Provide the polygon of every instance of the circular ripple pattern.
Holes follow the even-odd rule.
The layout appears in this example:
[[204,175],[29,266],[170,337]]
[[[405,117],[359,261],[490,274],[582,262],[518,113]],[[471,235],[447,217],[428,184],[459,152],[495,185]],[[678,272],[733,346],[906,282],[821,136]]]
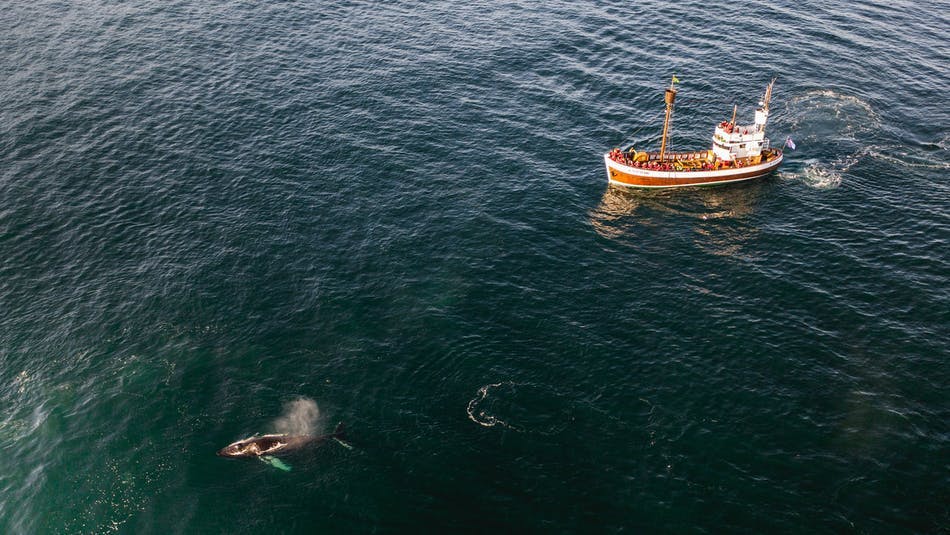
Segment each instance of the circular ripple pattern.
[[[41,0],[0,9],[0,457],[0,533],[203,532],[399,532],[426,526],[436,532],[939,531],[948,525],[950,294],[948,151],[949,6],[874,1],[862,4],[604,3],[370,2],[59,2]],[[776,175],[760,182],[718,189],[638,193],[607,188],[601,153],[617,145],[656,146],[662,119],[662,89],[674,72],[682,81],[671,142],[674,149],[708,145],[712,125],[728,117],[735,102],[746,121],[767,80],[777,75],[770,135],[798,143]],[[329,445],[287,459],[293,471],[214,457],[215,450],[239,438],[270,430],[286,405],[301,398],[319,405],[323,428],[344,421],[353,451]]]

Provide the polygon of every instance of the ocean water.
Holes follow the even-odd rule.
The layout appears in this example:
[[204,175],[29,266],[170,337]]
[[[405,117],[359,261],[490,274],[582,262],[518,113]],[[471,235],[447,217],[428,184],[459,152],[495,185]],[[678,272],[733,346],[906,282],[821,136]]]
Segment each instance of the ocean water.
[[[5,3],[0,19],[0,533],[433,533],[945,532],[950,524],[950,152],[950,5],[946,2],[553,2],[147,2],[43,1]],[[674,73],[681,81],[671,140],[674,149],[707,148],[713,127],[739,105],[739,121],[747,121],[768,80],[777,76],[769,132],[774,144],[795,139],[779,172],[761,181],[719,188],[639,193],[608,187],[601,154],[615,146],[657,147],[662,119],[662,91]],[[218,458],[214,451],[250,434],[286,430],[326,433],[344,421],[352,451],[331,443],[288,457],[289,473],[259,462]]]

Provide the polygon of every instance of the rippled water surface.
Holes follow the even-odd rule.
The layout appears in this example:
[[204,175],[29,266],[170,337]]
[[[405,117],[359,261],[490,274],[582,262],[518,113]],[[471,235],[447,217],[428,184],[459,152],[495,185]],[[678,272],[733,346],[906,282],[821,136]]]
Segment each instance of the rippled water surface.
[[[950,526],[950,371],[950,156],[949,151],[950,5],[909,2],[646,3],[318,2],[39,2],[7,3],[0,15],[0,533],[488,532],[940,532]],[[712,126],[738,109],[745,122],[769,79],[777,77],[769,133],[774,143],[796,140],[779,173],[761,181],[721,188],[651,192],[608,189],[601,154],[614,146],[656,147],[661,133],[663,88],[674,72],[681,80],[671,144],[674,148],[708,147]],[[251,434],[293,429],[327,432],[344,421],[352,451],[331,442],[286,458],[289,473],[258,462],[215,457],[217,449]]]

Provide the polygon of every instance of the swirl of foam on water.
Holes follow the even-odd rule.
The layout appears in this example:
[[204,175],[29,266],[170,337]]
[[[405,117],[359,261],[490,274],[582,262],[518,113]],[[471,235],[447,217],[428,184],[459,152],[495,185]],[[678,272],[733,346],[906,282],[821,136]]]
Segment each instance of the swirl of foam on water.
[[479,388],[475,397],[468,403],[467,412],[468,418],[482,427],[492,427],[499,426],[522,433],[545,436],[549,436],[564,432],[575,420],[575,406],[566,399],[552,385],[525,383],[517,383],[508,381],[489,384]]
[[816,189],[833,189],[839,187],[842,181],[842,175],[848,171],[859,160],[862,153],[858,152],[838,159],[830,163],[822,162],[814,159],[806,161],[804,167],[799,171],[779,171],[778,176],[783,179],[801,180],[807,185]]
[[[849,113],[849,105],[853,111],[861,110],[865,116],[864,120],[856,122],[857,125],[872,126],[877,126],[881,124],[880,116],[874,110],[870,104],[860,98],[850,95],[846,95],[833,90],[820,89],[806,92],[805,94],[791,98],[786,103],[786,109],[790,110],[795,107],[802,107],[806,111],[812,111],[825,108],[831,108],[837,118],[849,119],[853,115],[860,115],[861,113]],[[792,113],[790,119],[794,128],[804,118]],[[847,121],[848,128],[855,126],[855,122]]]
[[829,165],[820,162],[816,162],[805,167],[802,175],[806,183],[810,186],[817,189],[831,189],[839,187],[842,180],[842,176],[840,171]]
[[804,139],[825,143],[829,140],[836,140],[828,146],[845,154],[830,162],[808,161],[799,172],[779,172],[779,177],[802,179],[808,186],[818,189],[833,189],[840,186],[843,175],[863,157],[872,155],[870,147],[862,146],[860,139],[870,131],[880,127],[881,119],[869,103],[857,97],[826,89],[817,89],[789,99],[786,104],[792,129],[797,130]]
[[857,97],[826,89],[810,91],[787,100],[786,106],[792,131],[796,131],[801,143],[817,143],[844,155],[829,163],[809,162],[801,172],[792,176],[803,178],[808,185],[821,189],[837,188],[841,183],[842,175],[863,157],[869,155],[871,147],[863,146],[862,140],[871,132],[880,129],[882,120],[869,103]]
[[488,414],[483,410],[478,410],[478,405],[487,398],[489,389],[499,387],[506,384],[511,386],[515,383],[509,382],[500,382],[486,385],[479,388],[476,397],[471,400],[468,404],[467,409],[468,418],[474,422],[485,427],[492,427],[498,425],[510,429],[516,430],[518,429],[504,421],[492,415]]

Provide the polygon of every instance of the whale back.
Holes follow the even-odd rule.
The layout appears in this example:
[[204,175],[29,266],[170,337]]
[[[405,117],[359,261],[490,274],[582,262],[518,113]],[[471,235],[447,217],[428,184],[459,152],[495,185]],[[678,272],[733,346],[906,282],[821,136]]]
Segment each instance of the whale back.
[[217,455],[228,457],[256,457],[264,455],[272,455],[296,449],[312,441],[314,437],[273,434],[246,438],[229,445],[219,451]]

